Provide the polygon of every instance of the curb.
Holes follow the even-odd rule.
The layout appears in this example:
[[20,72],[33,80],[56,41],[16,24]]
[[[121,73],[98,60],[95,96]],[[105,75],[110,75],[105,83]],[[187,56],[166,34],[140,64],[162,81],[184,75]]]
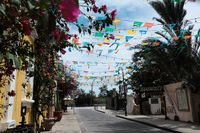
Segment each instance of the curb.
[[106,114],[105,113],[105,112],[100,110],[94,109],[98,112]]
[[181,133],[183,132],[176,131],[165,127],[161,127],[153,124],[141,121],[129,118],[126,118],[122,116],[116,115],[116,117],[128,120],[136,122],[147,125],[153,127],[161,129],[167,131],[175,133]]

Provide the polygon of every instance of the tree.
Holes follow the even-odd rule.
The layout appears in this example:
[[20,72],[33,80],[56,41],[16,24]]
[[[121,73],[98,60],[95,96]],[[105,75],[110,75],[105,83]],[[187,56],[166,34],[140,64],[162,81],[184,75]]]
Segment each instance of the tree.
[[[199,54],[198,56],[199,41],[198,36],[195,37],[196,41],[192,43],[191,36],[191,31],[193,27],[192,25],[189,25],[188,21],[183,20],[186,14],[186,10],[184,8],[185,0],[181,0],[180,2],[176,3],[170,0],[165,0],[161,1],[155,1],[149,2],[152,6],[162,18],[154,18],[162,24],[164,31],[165,29],[165,34],[161,32],[155,32],[159,35],[164,39],[148,38],[142,41],[148,45],[142,47],[142,49],[134,54],[133,59],[134,72],[132,78],[137,86],[141,86],[162,85],[170,83],[182,81],[186,81],[190,83],[196,87],[199,86],[194,82],[199,76],[195,73],[199,73]],[[194,48],[192,44],[197,44]],[[140,81],[136,78],[139,77]],[[153,75],[155,76],[149,79]],[[147,84],[148,81],[151,84]]]
[[105,98],[107,95],[107,89],[108,91],[107,85],[103,85],[103,86],[99,88],[100,92],[98,96],[98,97],[103,98]]

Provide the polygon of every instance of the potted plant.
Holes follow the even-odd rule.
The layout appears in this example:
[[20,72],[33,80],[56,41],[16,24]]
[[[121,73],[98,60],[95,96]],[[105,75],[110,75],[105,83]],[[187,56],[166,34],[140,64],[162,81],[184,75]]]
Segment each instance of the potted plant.
[[44,118],[43,125],[43,126],[45,129],[43,130],[48,131],[50,131],[55,123],[56,118],[52,117],[53,118]]
[[52,113],[50,112],[52,112],[52,108],[49,106],[44,106],[43,112],[44,114],[43,119],[44,117],[42,125],[43,124],[42,126],[43,128],[43,130],[48,131],[50,131],[55,123],[57,118],[56,119],[53,115],[52,117]]

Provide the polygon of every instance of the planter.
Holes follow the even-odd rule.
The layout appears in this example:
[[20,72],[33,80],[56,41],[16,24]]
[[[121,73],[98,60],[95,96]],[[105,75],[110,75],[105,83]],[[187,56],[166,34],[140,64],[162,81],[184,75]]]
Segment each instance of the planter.
[[43,124],[45,131],[50,131],[55,123],[56,118],[45,118]]
[[55,111],[54,114],[55,119],[56,117],[56,121],[60,121],[62,118],[63,112],[61,111]]

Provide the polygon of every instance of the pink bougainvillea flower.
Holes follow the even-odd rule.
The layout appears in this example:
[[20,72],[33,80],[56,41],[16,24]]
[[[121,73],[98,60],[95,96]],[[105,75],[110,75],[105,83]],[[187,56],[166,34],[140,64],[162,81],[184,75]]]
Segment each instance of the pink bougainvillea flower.
[[67,52],[63,49],[62,48],[60,52],[61,52],[63,55]]
[[66,32],[69,32],[70,30],[67,26],[66,28]]
[[111,12],[111,16],[112,18],[110,19],[114,20],[117,14],[117,10],[116,9]]
[[94,0],[90,0],[93,5],[94,5],[96,1]]
[[39,12],[39,16],[44,16],[45,15],[45,11],[44,10],[40,10]]
[[62,14],[64,18],[67,22],[75,22],[78,18],[80,14],[80,10],[77,3],[76,4],[75,0],[62,0],[59,6],[59,10],[60,9]]
[[57,42],[60,40],[60,32],[56,30],[52,32],[52,35]]
[[18,12],[16,8],[11,8],[9,12],[10,15],[16,17],[18,14]]
[[95,4],[93,7],[93,10],[96,14],[98,12],[98,8]]
[[26,19],[21,22],[23,26],[23,31],[25,35],[31,35],[32,30],[30,26],[30,22],[29,19]]
[[71,39],[71,35],[67,34],[64,36],[64,40],[68,40]]
[[14,90],[13,90],[9,92],[8,93],[9,96],[14,97],[16,94]]
[[108,12],[107,11],[107,6],[105,5],[104,4],[101,8],[104,13]]

